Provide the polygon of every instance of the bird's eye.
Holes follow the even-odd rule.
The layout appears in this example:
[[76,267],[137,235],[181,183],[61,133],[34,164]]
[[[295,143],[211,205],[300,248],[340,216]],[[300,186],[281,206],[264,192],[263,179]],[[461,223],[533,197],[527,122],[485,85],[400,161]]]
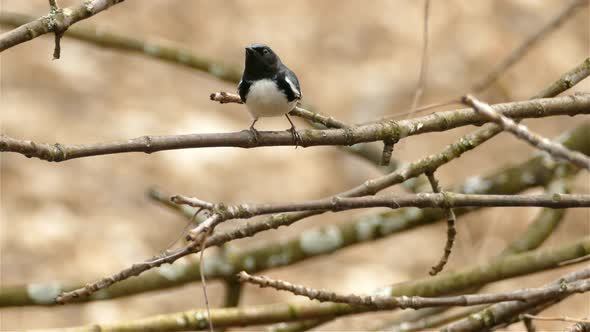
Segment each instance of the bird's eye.
[[265,55],[269,54],[269,53],[268,49],[263,49],[263,55]]

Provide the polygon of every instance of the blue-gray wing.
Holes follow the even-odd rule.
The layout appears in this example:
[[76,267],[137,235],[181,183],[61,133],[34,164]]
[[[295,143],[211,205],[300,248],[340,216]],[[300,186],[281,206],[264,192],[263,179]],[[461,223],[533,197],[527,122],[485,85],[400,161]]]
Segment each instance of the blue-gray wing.
[[279,74],[277,81],[280,89],[286,94],[288,101],[300,100],[302,96],[300,86],[297,78],[295,74],[290,70],[286,69],[286,70]]

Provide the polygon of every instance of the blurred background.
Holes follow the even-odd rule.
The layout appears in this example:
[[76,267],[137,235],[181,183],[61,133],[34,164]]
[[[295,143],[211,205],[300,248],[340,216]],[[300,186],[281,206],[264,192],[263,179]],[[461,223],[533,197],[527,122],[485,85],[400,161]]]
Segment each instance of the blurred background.
[[[146,154],[122,154],[78,159],[56,164],[12,154],[0,154],[1,286],[62,280],[92,281],[156,254],[181,235],[187,220],[147,198],[146,190],[153,186],[169,193],[181,193],[216,202],[280,202],[313,199],[339,192],[380,174],[377,168],[334,147],[286,148],[194,149]],[[306,104],[348,123],[358,123],[406,111],[411,105],[419,73],[422,42],[423,2],[406,0],[234,1],[127,1],[78,24],[105,28],[151,41],[171,41],[218,62],[242,69],[245,45],[258,41],[270,45],[299,77]],[[103,142],[146,135],[239,131],[249,127],[251,120],[243,105],[220,105],[209,100],[210,92],[236,90],[236,86],[184,67],[63,38],[61,59],[52,61],[54,38],[49,34],[3,52],[0,57],[0,132],[20,139],[77,144]],[[471,86],[523,41],[564,8],[566,1],[504,0],[432,0],[427,81],[422,104],[447,100],[471,90]],[[382,285],[424,277],[441,254],[447,232],[442,222],[287,267],[263,272],[267,275],[318,288],[327,288],[341,292],[368,292]],[[60,307],[12,308],[0,310],[0,327],[5,331],[120,321],[203,307],[201,284],[195,283],[179,288],[106,301]],[[584,9],[547,37],[479,97],[490,103],[526,99],[584,60],[590,53],[588,9]],[[473,264],[495,255],[520,234],[539,211],[535,208],[491,209],[459,218],[458,235],[447,271]],[[485,175],[505,165],[525,160],[535,153],[531,147],[503,133],[481,147],[437,171],[443,188],[466,181],[470,176]],[[436,152],[474,128],[463,128],[440,133],[410,137],[396,145],[393,157],[406,163]],[[374,210],[322,215],[233,244],[239,248],[289,238],[310,227],[345,221],[354,216],[372,214]],[[557,245],[590,233],[590,217],[588,209],[569,210],[562,225],[544,246]],[[322,326],[321,331],[363,330],[391,317],[391,312],[347,317]],[[532,129],[551,138],[583,121],[583,116],[526,121]],[[241,305],[306,300],[287,293],[246,287]],[[577,296],[547,311],[546,315],[586,316],[590,310],[590,296]],[[48,1],[1,0],[0,10],[42,16],[48,12]],[[555,271],[496,283],[491,290],[541,285],[565,272]],[[259,130],[284,130],[290,126],[285,118],[265,118],[256,124]],[[221,305],[222,283],[211,281],[208,288],[213,307]],[[590,178],[586,172],[576,179],[574,193],[590,193]],[[576,86],[572,91],[589,91],[589,80]],[[544,323],[548,330],[563,327],[563,323]],[[80,2],[60,0],[63,8]],[[301,128],[307,126],[301,119],[295,119]],[[523,330],[519,323],[509,330]]]

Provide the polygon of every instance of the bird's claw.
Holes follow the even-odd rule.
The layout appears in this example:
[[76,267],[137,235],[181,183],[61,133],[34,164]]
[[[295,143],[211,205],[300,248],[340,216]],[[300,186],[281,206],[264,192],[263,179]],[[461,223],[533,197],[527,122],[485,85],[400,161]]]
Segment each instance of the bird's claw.
[[250,127],[249,130],[252,135],[254,142],[258,143],[260,135],[259,131],[254,128],[255,127]]
[[294,126],[286,130],[292,133],[293,143],[295,146],[296,149],[298,146],[302,146],[302,139],[300,135],[297,131],[295,127]]

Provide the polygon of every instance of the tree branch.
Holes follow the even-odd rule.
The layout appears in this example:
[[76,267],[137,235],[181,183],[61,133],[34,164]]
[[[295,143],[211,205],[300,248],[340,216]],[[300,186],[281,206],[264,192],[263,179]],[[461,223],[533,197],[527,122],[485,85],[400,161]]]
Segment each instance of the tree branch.
[[[336,119],[330,116],[323,115],[319,113],[313,112],[300,107],[301,106],[296,106],[293,110],[288,113],[291,115],[298,116],[309,121],[313,123],[320,124],[328,128],[340,128],[338,129],[350,128],[347,124]],[[238,94],[221,91],[210,94],[210,100],[218,102],[221,104],[232,103],[243,104],[241,98]]]
[[554,321],[570,322],[577,323],[585,323],[590,324],[590,320],[588,319],[577,319],[569,317],[560,317],[562,316],[557,317],[541,316],[526,314],[522,315],[527,318],[535,320]]
[[[416,296],[433,297],[496,281],[558,267],[560,262],[585,255],[590,253],[590,237],[583,240],[554,248],[505,257],[500,259],[494,260],[457,272],[392,286],[381,290],[378,294],[393,296]],[[336,303],[318,303],[300,304],[281,303],[272,305],[250,306],[246,308],[211,309],[211,318],[217,328],[236,326],[245,326],[274,323],[316,318],[329,318],[375,310],[372,308],[352,306]],[[156,316],[134,321],[106,324],[95,324],[78,328],[72,328],[65,331],[94,331],[98,329],[110,331],[142,331],[146,329],[161,331],[173,331],[208,328],[206,310],[190,310],[183,312]]]
[[[77,158],[101,155],[134,152],[152,153],[157,151],[192,148],[215,147],[234,147],[251,148],[265,146],[293,146],[292,134],[288,131],[274,132],[261,132],[257,141],[248,130],[239,132],[159,136],[145,136],[133,139],[105,143],[82,145],[47,144],[15,139],[4,135],[0,136],[0,151],[14,152],[48,161],[63,161]],[[393,122],[389,122],[340,129],[318,130],[308,129],[299,131],[303,146],[332,145],[351,145],[364,142],[382,141],[388,139],[399,139],[414,135],[438,131],[443,131],[467,125],[479,125],[485,123],[484,117],[471,109],[462,109],[457,111],[441,112],[420,118]],[[511,118],[533,118],[562,115],[590,114],[590,94],[518,102],[494,105],[494,110]]]
[[[529,225],[524,233],[518,238],[511,243],[500,253],[499,257],[520,253],[536,249],[548,238],[562,221],[566,210],[545,208],[541,211]],[[455,313],[444,313],[445,308],[441,308],[425,309],[401,315],[394,320],[384,324],[378,331],[402,332],[421,331],[429,329],[433,329],[443,324],[447,324],[481,310],[486,306]],[[550,194],[557,193],[569,193],[568,181],[564,178],[575,175],[578,169],[574,168],[564,167],[564,172],[559,171],[560,175],[554,180],[546,186],[546,193]],[[478,288],[468,290],[473,293],[478,292]]]
[[[425,158],[417,162],[410,164],[403,168],[374,180],[370,180],[356,187],[334,196],[347,197],[355,197],[373,195],[380,191],[393,185],[401,183],[411,178],[427,172],[433,172],[439,167],[457,158],[467,151],[476,147],[481,140],[487,139],[486,130],[472,135],[467,135],[457,142],[450,145],[440,153]],[[82,289],[77,289],[67,293],[67,298],[57,297],[65,301],[72,300],[74,296],[87,295],[106,288],[115,283],[138,275],[147,270],[175,261],[180,258],[203,249],[199,247],[199,241],[194,241],[186,246],[170,253],[166,253],[160,257],[156,257],[143,263],[136,264],[115,274],[88,285]],[[206,241],[206,247],[222,244],[240,238],[251,236],[259,232],[288,225],[307,217],[322,213],[322,211],[307,211],[295,213],[274,215],[259,223],[248,225],[235,231],[231,231],[223,234],[214,234]],[[214,227],[222,218],[215,214],[216,218],[208,222],[204,227]],[[494,134],[496,129],[492,128],[487,133]]]
[[[55,39],[55,44],[53,56],[54,60],[60,58],[61,50],[61,39],[64,32],[68,28],[62,29],[55,19],[53,20]],[[50,10],[50,15],[62,15],[63,13],[58,4],[56,0],[49,0]]]
[[526,195],[487,195],[465,194],[446,192],[438,193],[429,193],[374,196],[352,197],[353,198],[335,196],[328,199],[315,200],[298,203],[258,204],[250,204],[228,205],[221,203],[217,204],[206,202],[196,198],[179,195],[172,196],[171,201],[175,203],[209,210],[214,214],[209,218],[210,222],[205,221],[189,232],[193,240],[200,234],[206,232],[212,225],[224,220],[237,219],[248,219],[255,216],[285,212],[308,211],[331,211],[335,212],[347,210],[377,207],[387,207],[393,209],[399,209],[405,207],[430,208],[441,208],[446,209],[472,207],[526,207],[570,208],[590,207],[590,195],[578,194]]
[[[491,328],[500,324],[511,321],[515,317],[524,312],[541,304],[548,299],[537,299],[530,301],[513,301],[495,304],[481,311],[459,321],[452,323],[445,328],[440,330],[445,332],[460,331],[464,332],[473,331],[473,332]],[[547,285],[547,287],[560,286],[566,283],[577,280],[590,278],[590,269],[583,270],[571,273]],[[563,294],[561,295],[555,295],[554,298],[561,298],[572,294]]]
[[67,30],[70,26],[82,20],[90,17],[115,5],[125,0],[88,0],[79,5],[66,8],[59,10],[53,11],[48,15],[38,18],[31,22],[24,24],[13,30],[0,35],[0,52],[19,44],[33,39],[41,35],[51,32],[59,33],[60,34]]
[[410,118],[415,111],[420,102],[424,89],[426,82],[426,78],[428,63],[428,58],[429,30],[428,28],[429,24],[430,0],[424,0],[423,20],[422,43],[421,61],[419,73],[419,77],[418,81],[414,95],[411,107],[411,113],[408,115]]
[[[69,27],[64,36],[94,45],[94,46],[134,53],[193,69],[204,72],[226,82],[237,83],[240,79],[242,73],[236,68],[223,64],[217,63],[211,59],[202,56],[195,53],[191,50],[175,45],[171,42],[160,43],[144,40],[115,32],[107,29],[96,27],[91,27],[86,25],[80,26],[77,25]],[[27,15],[2,11],[0,14],[0,24],[4,25],[17,27],[35,20],[35,17]]]
[[[344,303],[353,306],[365,306],[375,309],[383,310],[388,309],[417,309],[434,307],[461,306],[472,306],[510,301],[521,301],[528,302],[542,300],[590,291],[590,280],[568,281],[562,283],[546,285],[538,288],[526,288],[504,293],[472,294],[444,297],[397,296],[375,295],[339,294],[331,291],[314,289],[301,285],[293,284],[285,281],[272,279],[264,276],[253,276],[243,271],[238,274],[239,281],[257,285],[262,288],[268,287],[288,292],[322,302]],[[590,276],[590,269],[586,269],[584,274]]]
[[557,158],[562,158],[576,165],[576,166],[590,170],[590,158],[578,152],[571,151],[560,144],[556,142],[552,142],[548,139],[529,131],[527,127],[521,124],[517,124],[512,120],[496,112],[487,104],[478,100],[472,96],[468,95],[462,98],[464,103],[472,107],[478,112],[499,125],[502,129],[511,133],[517,137]]
[[[483,128],[471,134],[466,135],[439,154],[431,156],[390,174],[382,179],[380,183],[368,182],[346,193],[349,194],[366,195],[372,192],[374,193],[396,183],[400,183],[412,177],[428,171],[434,171],[442,165],[458,157],[464,152],[474,148],[499,132],[497,126],[489,129]],[[306,212],[287,215],[278,215],[244,228],[222,234],[214,234],[207,240],[206,247],[220,245],[232,240],[252,236],[259,232],[287,225],[317,213]],[[103,289],[115,283],[140,274],[145,271],[166,263],[171,263],[191,253],[198,251],[198,247],[192,244],[176,251],[172,254],[164,257],[157,257],[141,264],[137,264],[110,277],[105,278],[87,287],[97,287],[101,284]],[[546,90],[547,96],[559,93],[576,84],[590,74],[590,60],[586,61],[568,72]],[[27,296],[24,298],[36,304],[50,304],[54,302],[51,295],[60,292],[63,288],[50,286],[48,295],[40,298]],[[14,299],[23,299],[20,295],[12,296],[13,290],[9,290],[8,303],[13,303]],[[413,223],[407,221],[401,229],[412,227]],[[584,135],[588,131],[582,130],[572,136]],[[21,294],[21,288],[13,289],[17,294]],[[121,294],[128,294],[123,286]],[[579,143],[588,141],[583,138]],[[436,220],[441,217],[437,216],[432,219]],[[473,193],[473,187],[468,191]],[[578,142],[576,138],[571,142]],[[560,84],[567,81],[569,84]]]
[[[445,208],[447,217],[447,240],[445,246],[443,255],[437,264],[431,268],[430,275],[435,275],[439,273],[443,268],[446,264],[451,253],[456,234],[456,230],[455,226],[456,220],[456,216],[451,206]],[[438,181],[435,177],[433,172],[426,173],[426,174],[432,189],[434,193],[441,193],[442,190]]]
[[[333,225],[309,229],[288,240],[268,243],[237,252],[218,254],[207,258],[205,262],[205,274],[208,279],[230,277],[242,269],[253,273],[280,266],[290,265],[307,259],[330,253],[351,246],[368,242],[421,226],[430,224],[445,217],[439,209],[422,210],[417,213],[414,209],[405,209],[356,218],[348,222],[343,221]],[[555,172],[554,167],[547,163],[541,155],[513,167],[502,167],[500,171],[485,177],[468,179],[466,183],[454,186],[455,190],[483,194],[514,194],[535,186],[547,184]],[[109,299],[179,286],[200,280],[199,261],[183,262],[150,271],[138,277],[125,280],[91,296],[79,299],[83,301]],[[74,282],[67,283],[55,282],[44,283],[0,288],[0,307],[31,305],[50,305],[61,291],[67,291],[84,287],[84,283]],[[505,250],[505,254],[518,253],[533,249],[540,245],[556,226],[565,210],[545,209],[522,238],[514,242]],[[565,135],[564,143],[569,147],[590,153],[590,124],[581,126]],[[169,201],[170,196],[151,189],[150,196],[167,207],[177,210],[187,218],[192,218],[197,209],[184,205],[178,205]],[[476,209],[458,209],[456,215],[460,215]],[[319,246],[308,246],[311,242],[331,244]],[[245,235],[238,231],[230,237]],[[571,167],[567,169],[574,172],[579,169]]]

